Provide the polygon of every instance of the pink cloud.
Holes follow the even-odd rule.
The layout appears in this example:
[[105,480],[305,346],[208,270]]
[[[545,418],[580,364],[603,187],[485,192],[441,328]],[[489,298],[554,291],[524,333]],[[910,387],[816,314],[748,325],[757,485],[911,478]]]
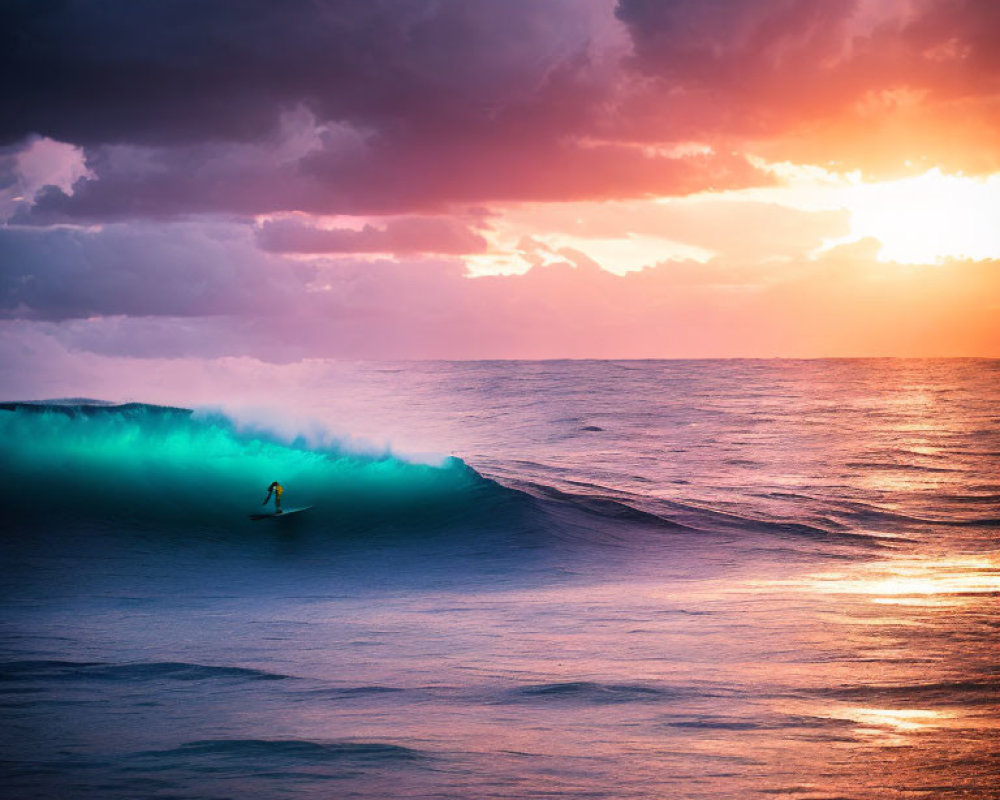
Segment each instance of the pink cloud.
[[563,249],[561,261],[516,275],[469,278],[458,261],[328,261],[315,264],[309,281],[274,308],[271,289],[255,294],[256,306],[212,316],[109,316],[36,323],[31,330],[61,342],[66,348],[118,357],[159,358],[248,356],[286,363],[305,358],[617,358],[779,356],[1000,356],[1000,330],[995,301],[1000,295],[1000,263],[989,261],[916,266],[877,263],[877,243],[871,242],[833,250],[817,261],[798,259],[779,266],[718,259],[707,263],[669,262],[618,277],[599,268],[583,254]]
[[734,0],[658,2],[619,0],[617,14],[628,27],[634,43],[633,65],[649,80],[635,85],[621,117],[639,139],[681,135],[756,151],[777,160],[789,158],[886,174],[902,170],[905,161],[985,172],[1000,168],[994,135],[1000,116],[994,97],[1000,88],[1000,65],[994,43],[1000,35],[1000,6],[971,0],[921,0],[880,6],[877,15],[849,0],[822,3],[798,0],[745,3]]
[[60,192],[68,196],[73,194],[75,184],[81,179],[95,177],[86,166],[82,148],[38,136],[31,137],[19,147],[10,149],[5,153],[0,153],[0,170],[7,173],[6,185],[0,185],[0,220],[7,220],[19,211],[30,206],[41,191],[48,186],[57,187]]

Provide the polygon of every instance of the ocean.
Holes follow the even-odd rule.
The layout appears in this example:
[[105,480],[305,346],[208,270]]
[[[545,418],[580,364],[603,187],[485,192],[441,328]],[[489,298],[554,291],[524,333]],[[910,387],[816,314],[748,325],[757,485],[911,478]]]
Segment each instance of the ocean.
[[[0,405],[0,561],[0,782],[3,798],[318,798],[519,798],[872,800],[876,798],[1000,798],[1000,539],[1000,360],[715,360],[359,363],[321,363],[267,404],[242,406],[225,397],[164,405],[160,396],[8,402]],[[285,507],[313,506],[291,517],[251,521],[273,479],[285,485]]]

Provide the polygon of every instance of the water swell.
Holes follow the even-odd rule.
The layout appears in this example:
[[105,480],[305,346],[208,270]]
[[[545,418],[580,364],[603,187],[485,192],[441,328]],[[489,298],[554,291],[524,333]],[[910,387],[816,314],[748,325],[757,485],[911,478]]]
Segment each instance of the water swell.
[[592,484],[584,485],[576,482],[582,491],[570,492],[535,481],[515,480],[507,478],[503,483],[539,500],[551,510],[569,509],[609,521],[651,528],[659,531],[690,534],[723,533],[763,534],[782,538],[870,545],[880,545],[879,538],[871,533],[855,529],[829,516],[813,515],[796,520],[782,518],[745,508],[733,509],[721,504],[713,506],[703,503],[644,496]]
[[758,716],[688,715],[678,715],[668,718],[663,724],[668,728],[739,732],[748,731],[776,731],[796,729],[842,729],[850,727],[850,721],[835,718],[816,716],[776,713],[764,714]]
[[237,667],[223,667],[183,662],[148,662],[126,663],[82,662],[50,660],[28,660],[0,663],[0,682],[75,681],[81,680],[118,681],[176,680],[181,681],[226,680],[273,681],[287,679],[291,676],[253,669]]
[[564,702],[602,705],[606,704],[658,702],[676,697],[678,692],[639,684],[615,684],[586,681],[576,681],[522,686],[510,692],[503,702],[511,703]]
[[404,746],[374,742],[336,741],[329,742],[295,739],[213,739],[193,741],[169,750],[141,752],[134,755],[147,758],[188,759],[196,757],[243,761],[319,763],[342,762],[383,763],[420,761],[428,757],[426,753]]

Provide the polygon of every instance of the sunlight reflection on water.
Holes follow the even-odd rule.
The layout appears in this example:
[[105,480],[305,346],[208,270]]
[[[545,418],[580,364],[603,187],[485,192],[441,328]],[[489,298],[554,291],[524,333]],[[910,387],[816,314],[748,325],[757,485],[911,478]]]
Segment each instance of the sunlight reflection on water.
[[935,605],[959,605],[979,599],[984,595],[1000,592],[1000,556],[979,555],[943,558],[909,556],[855,566],[849,570],[813,574],[800,581],[761,582],[763,585],[796,587],[821,594],[856,595],[875,603]]

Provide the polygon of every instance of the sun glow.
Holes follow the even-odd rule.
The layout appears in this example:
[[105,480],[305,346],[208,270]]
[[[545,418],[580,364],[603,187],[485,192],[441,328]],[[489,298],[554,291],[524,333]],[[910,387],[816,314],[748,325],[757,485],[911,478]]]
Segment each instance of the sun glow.
[[879,243],[878,261],[917,264],[934,264],[949,259],[1000,260],[1000,173],[974,177],[961,174],[946,174],[936,167],[919,175],[892,181],[867,181],[860,171],[841,173],[820,166],[751,158],[751,164],[775,177],[774,185],[699,196],[700,202],[709,202],[720,196],[735,200],[774,204],[804,211],[847,211],[847,234],[828,238],[810,255],[817,257],[842,245],[870,239]]
[[875,238],[882,244],[878,260],[908,263],[933,263],[949,258],[987,259],[1000,258],[1000,175],[993,175],[985,179],[943,174],[936,168],[920,176],[881,183],[857,183],[847,191],[845,200],[851,215],[851,239]]

